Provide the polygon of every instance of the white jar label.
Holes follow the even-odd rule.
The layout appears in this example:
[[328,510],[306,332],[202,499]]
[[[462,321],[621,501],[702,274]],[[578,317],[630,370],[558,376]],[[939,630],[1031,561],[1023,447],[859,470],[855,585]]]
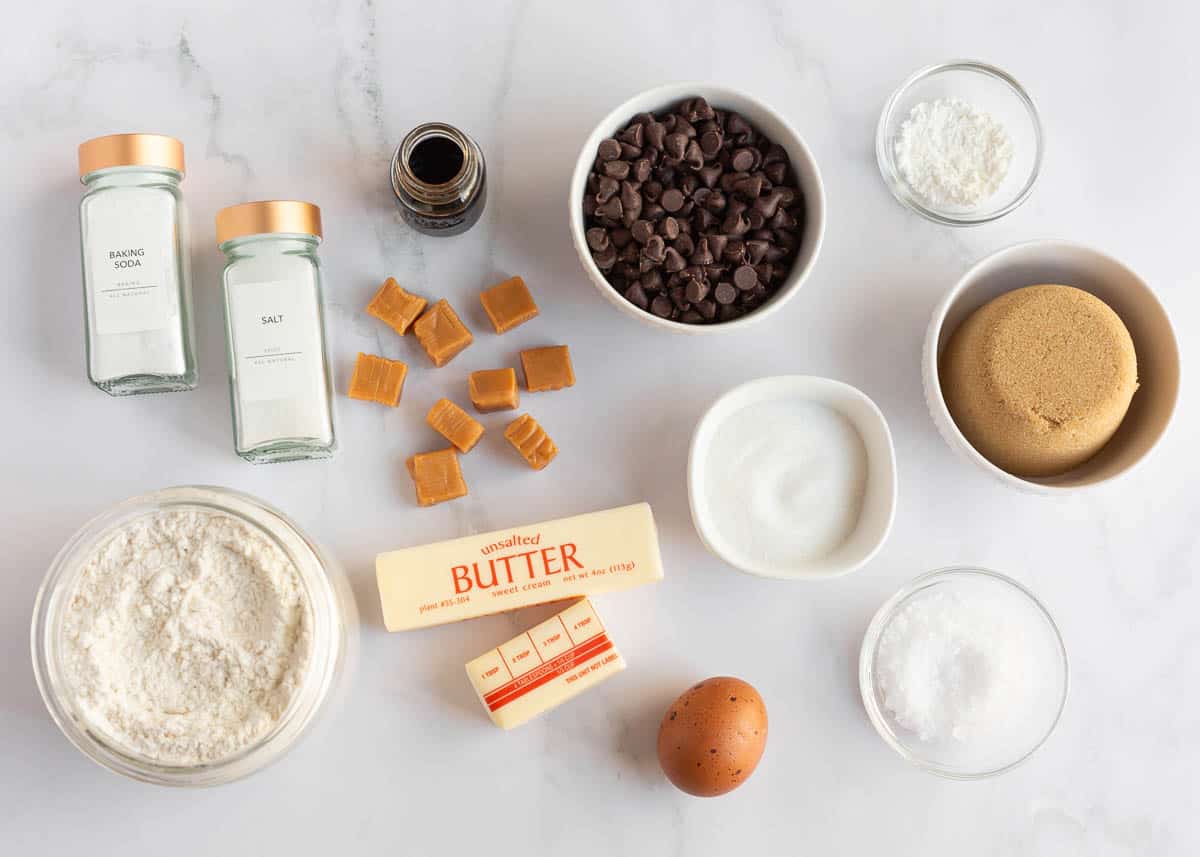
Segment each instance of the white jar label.
[[229,285],[229,299],[237,391],[243,403],[284,399],[306,394],[321,395],[324,379],[321,352],[321,332],[316,295],[311,284],[288,281],[265,281]]
[[96,333],[100,336],[165,329],[177,324],[178,306],[174,248],[175,211],[173,198],[165,192],[134,188],[107,189],[89,204],[86,239],[89,249],[91,299]]

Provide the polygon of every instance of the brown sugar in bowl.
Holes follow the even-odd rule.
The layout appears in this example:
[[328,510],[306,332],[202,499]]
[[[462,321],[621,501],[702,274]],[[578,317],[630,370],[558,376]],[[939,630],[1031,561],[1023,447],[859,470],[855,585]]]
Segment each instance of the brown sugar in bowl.
[[[1060,240],[1037,240],[1013,245],[986,256],[970,267],[946,293],[932,313],[922,352],[922,375],[924,395],[933,423],[949,447],[972,464],[1004,484],[1030,493],[1058,493],[1099,485],[1130,471],[1156,447],[1173,416],[1180,385],[1180,356],[1170,318],[1151,287],[1139,275],[1118,260],[1088,246]],[[1019,476],[996,465],[969,441],[951,414],[940,377],[942,358],[955,331],[979,308],[1003,294],[1038,283],[1064,283],[1092,294],[1110,307],[1125,325],[1136,351],[1138,388],[1117,431],[1099,452],[1075,468],[1055,476]]]
[[971,444],[992,463],[1010,473],[1027,478],[1060,475],[1086,462],[1102,449],[1119,429],[1137,389],[1137,361],[1133,341],[1119,316],[1102,300],[1080,289],[1061,285],[1033,285],[1007,292],[976,310],[953,332],[941,357],[939,374],[946,403],[959,429]]

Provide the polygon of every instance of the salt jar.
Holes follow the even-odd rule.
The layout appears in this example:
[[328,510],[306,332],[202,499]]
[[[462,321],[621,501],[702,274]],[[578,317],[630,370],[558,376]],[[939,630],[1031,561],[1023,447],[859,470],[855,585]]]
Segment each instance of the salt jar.
[[330,457],[336,449],[332,388],[324,323],[321,265],[316,251],[323,235],[319,207],[300,201],[276,200],[245,203],[220,210],[216,218],[217,243],[226,256],[223,286],[235,448],[238,455],[254,463]]
[[88,377],[95,386],[113,396],[191,390],[197,385],[186,215],[180,186],[184,173],[184,147],[179,139],[155,134],[116,134],[85,141],[78,148],[79,172],[85,190],[79,206]]

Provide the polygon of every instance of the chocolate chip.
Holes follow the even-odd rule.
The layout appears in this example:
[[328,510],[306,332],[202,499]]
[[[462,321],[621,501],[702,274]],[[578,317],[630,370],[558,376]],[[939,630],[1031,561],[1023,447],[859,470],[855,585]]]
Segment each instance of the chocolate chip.
[[669,318],[672,314],[674,310],[674,306],[670,298],[659,294],[650,304],[650,311],[655,315],[664,318]]
[[744,291],[749,291],[755,287],[758,283],[757,275],[753,267],[749,265],[742,265],[735,270],[733,276],[734,283],[739,290]]
[[764,167],[764,172],[768,179],[775,185],[779,185],[786,181],[788,167],[787,163],[778,162],[774,163],[767,163]]
[[696,304],[706,299],[709,292],[709,286],[705,281],[691,280],[685,288],[685,295],[688,302],[692,304]]
[[647,181],[651,173],[652,167],[649,159],[643,157],[635,161],[632,167],[632,180],[642,183]]
[[711,321],[716,317],[717,311],[717,305],[716,301],[710,298],[699,302],[693,305],[694,309],[706,320]]
[[615,178],[604,176],[599,179],[599,188],[595,195],[596,202],[601,205],[608,202],[620,189],[620,183]]
[[686,135],[677,132],[667,135],[663,148],[667,155],[677,160],[682,160],[686,150],[688,139]]
[[669,272],[679,271],[686,267],[686,263],[684,259],[674,247],[670,247],[666,249],[663,264],[664,269]]
[[611,245],[593,253],[593,258],[597,266],[603,271],[608,271],[614,266],[617,260],[617,251],[615,247]]
[[618,227],[610,231],[610,236],[613,243],[618,249],[623,248],[629,244],[632,239],[629,230],[622,227]]
[[639,219],[632,224],[630,229],[633,239],[640,244],[644,245],[654,234],[654,225],[647,220]]
[[688,233],[682,233],[674,242],[674,249],[683,256],[688,257],[695,251],[695,244],[693,239]]
[[659,202],[663,189],[663,185],[657,181],[648,181],[643,183],[641,191],[645,200],[649,202]]
[[740,212],[728,214],[722,224],[721,229],[722,232],[729,235],[743,235],[751,228],[748,221]]
[[680,321],[689,324],[699,324],[704,320],[703,316],[694,308],[689,308],[680,315]]
[[597,251],[602,250],[609,245],[610,237],[608,231],[599,227],[592,227],[586,231],[586,239],[589,246],[592,250]]
[[727,282],[721,282],[716,287],[714,291],[714,297],[717,303],[723,305],[727,305],[731,304],[736,300],[738,293],[737,289],[731,284]]
[[667,215],[661,220],[658,230],[666,239],[673,241],[680,235],[680,225],[678,220],[674,216]]
[[620,156],[621,150],[620,144],[616,139],[609,138],[602,141],[599,145],[597,151],[597,156],[600,161],[610,161],[615,160]]
[[627,288],[624,293],[625,298],[639,308],[644,310],[648,308],[649,304],[649,299],[642,285],[638,282],[635,282]]
[[730,163],[734,170],[745,172],[753,168],[754,161],[754,157],[751,150],[747,148],[739,148],[732,154]]
[[695,249],[689,258],[690,263],[694,265],[707,265],[713,263],[713,256],[710,250],[707,238],[702,238],[697,244]]
[[675,307],[681,310],[686,310],[690,305],[686,297],[686,286],[677,286],[670,291],[670,297]]
[[667,131],[665,127],[661,122],[653,121],[645,126],[645,143],[656,149],[663,149]]
[[749,240],[745,245],[747,258],[751,265],[755,265],[759,263],[763,260],[770,245],[768,242],[760,240]]
[[606,162],[602,168],[605,175],[618,179],[624,179],[629,175],[631,167],[630,163],[626,161],[615,160]]
[[683,193],[678,188],[669,188],[662,193],[661,203],[665,210],[672,213],[680,211],[684,204],[685,200]]
[[641,123],[634,123],[629,126],[618,136],[618,140],[640,148],[643,144],[644,140],[644,125]]
[[648,291],[660,291],[664,286],[663,278],[660,271],[656,268],[644,274],[640,281],[643,288]]
[[663,263],[666,253],[666,246],[661,236],[653,236],[647,240],[643,250],[643,254],[646,259],[656,263]]
[[625,142],[619,143],[621,151],[620,156],[626,160],[632,160],[640,157],[642,153],[641,147]]
[[597,208],[597,213],[614,220],[620,220],[623,211],[621,200],[613,196]]
[[748,199],[752,200],[760,195],[763,188],[763,181],[761,177],[755,176],[751,176],[739,180],[733,185],[733,190]]
[[752,209],[745,213],[750,226],[751,230],[757,231],[763,228],[767,224],[767,219],[760,210]]
[[652,202],[644,205],[642,213],[643,218],[655,222],[659,221],[664,217],[666,213],[662,206]]
[[684,156],[684,162],[690,167],[695,170],[700,169],[704,164],[705,156],[699,144],[693,138],[688,144]]
[[727,133],[738,135],[751,132],[752,128],[746,120],[737,113],[730,112],[727,117],[725,125]]

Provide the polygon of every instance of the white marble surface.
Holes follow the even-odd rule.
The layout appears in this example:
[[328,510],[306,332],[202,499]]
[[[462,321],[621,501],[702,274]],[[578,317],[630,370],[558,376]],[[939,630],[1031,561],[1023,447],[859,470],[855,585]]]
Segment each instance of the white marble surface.
[[[1085,494],[1046,498],[1018,494],[967,467],[939,439],[921,403],[918,345],[934,302],[974,258],[1020,239],[1060,236],[1095,244],[1128,262],[1160,290],[1186,354],[1198,334],[1195,253],[1197,9],[1126,2],[890,3],[639,3],[123,2],[22,4],[9,12],[0,70],[6,285],[0,335],[3,406],[0,548],[0,850],[5,854],[464,854],[470,846],[498,854],[786,854],[1181,855],[1200,851],[1197,587],[1197,409],[1186,385],[1172,430],[1154,456],[1124,480]],[[277,503],[331,547],[350,570],[364,617],[361,661],[344,706],[280,764],[242,783],[206,792],[170,791],[125,781],[85,761],[45,716],[28,663],[28,623],[35,590],[54,551],[84,519],[125,496],[189,481],[230,485]],[[665,336],[618,315],[586,283],[567,239],[564,185],[583,136],[610,106],[648,85],[700,77],[745,88],[779,107],[806,137],[824,171],[830,209],[826,245],[808,287],[768,326],[712,340]],[[397,636],[381,631],[371,561],[380,549],[644,499],[655,505],[669,574],[662,586],[602,597],[601,607],[632,666],[579,703],[509,735],[484,719],[460,665],[530,621],[519,614]],[[895,435],[902,488],[893,534],[878,558],[850,579],[807,585],[750,580],[706,554],[691,529],[684,491],[685,447],[695,419],[714,396],[747,378],[792,372],[828,375],[859,386],[881,404]],[[1005,570],[1035,588],[1059,620],[1072,655],[1073,691],[1059,732],[1027,766],[985,783],[946,782],[908,767],[875,736],[858,701],[855,672],[859,639],[872,612],[900,583],[929,568],[965,561]],[[323,206],[335,371],[342,387],[357,349],[415,359],[403,406],[396,411],[341,401],[342,452],[332,462],[252,468],[231,451],[212,214],[223,204],[271,196],[308,198]],[[84,372],[76,225],[75,146],[85,137],[121,130],[160,130],[186,140],[202,383],[192,394],[114,401],[88,386]],[[1010,69],[1042,107],[1050,146],[1041,183],[1026,206],[999,224],[957,232],[922,221],[892,201],[875,170],[871,137],[882,100],[915,67],[953,56],[978,56]],[[467,370],[511,360],[519,348],[563,339],[576,354],[577,388],[530,402],[565,450],[550,471],[534,475],[512,462],[495,432],[465,463],[471,499],[426,511],[414,507],[401,459],[433,442],[420,420],[433,398],[462,386]],[[694,679],[725,672],[753,681],[770,705],[771,737],[761,769],[738,793],[707,803],[678,794],[658,773],[653,738],[663,706]],[[492,195],[484,221],[465,237],[440,241],[411,235],[394,214],[385,178],[387,156],[409,126],[443,118],[475,134],[490,161]],[[435,372],[360,310],[383,274],[455,301],[482,330],[475,291],[505,273],[523,273],[541,300],[543,318],[501,339],[488,334],[449,368]]]

